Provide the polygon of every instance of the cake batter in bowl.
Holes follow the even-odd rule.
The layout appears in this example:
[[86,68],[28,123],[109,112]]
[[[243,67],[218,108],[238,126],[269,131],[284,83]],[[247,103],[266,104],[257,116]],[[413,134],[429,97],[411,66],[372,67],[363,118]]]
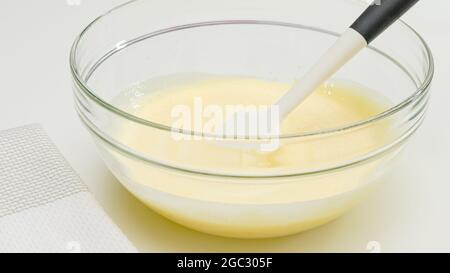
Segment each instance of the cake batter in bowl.
[[[269,154],[219,145],[205,136],[205,132],[196,128],[180,131],[173,126],[172,110],[181,104],[191,109],[199,97],[204,105],[269,104],[284,93],[301,73],[306,71],[348,26],[348,18],[355,18],[366,6],[358,2],[346,0],[227,1],[219,4],[206,0],[157,2],[141,0],[133,1],[112,10],[91,23],[76,40],[71,53],[71,63],[77,112],[91,133],[107,166],[128,190],[155,211],[180,224],[210,234],[239,238],[265,238],[289,235],[313,228],[337,218],[363,198],[372,188],[422,122],[425,114],[433,72],[433,60],[429,49],[421,37],[404,22],[398,22],[318,90],[284,121],[280,135],[275,138],[280,147]],[[167,18],[152,16],[153,13],[167,14]],[[256,142],[262,140],[249,138],[239,141]],[[174,138],[174,131],[185,138]],[[222,141],[234,141],[225,137]]]

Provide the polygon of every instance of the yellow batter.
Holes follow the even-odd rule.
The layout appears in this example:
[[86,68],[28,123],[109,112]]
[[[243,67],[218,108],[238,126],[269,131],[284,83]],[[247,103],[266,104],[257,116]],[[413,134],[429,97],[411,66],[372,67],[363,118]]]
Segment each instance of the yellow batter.
[[[256,172],[260,174],[277,174],[324,167],[328,165],[339,163],[360,153],[376,147],[385,134],[383,130],[362,130],[345,135],[345,141],[337,134],[331,135],[324,141],[308,141],[293,139],[272,153],[259,153],[241,149],[233,149],[219,145],[215,142],[198,140],[182,141],[174,141],[173,137],[154,131],[149,132],[141,130],[137,131],[123,128],[122,132],[126,135],[127,143],[131,143],[135,149],[159,161],[164,161],[179,167],[214,173],[245,174],[251,175]],[[224,110],[226,105],[270,105],[289,89],[290,85],[250,78],[230,77],[206,77],[181,84],[174,83],[170,80],[158,85],[152,82],[139,85],[126,92],[127,101],[122,98],[121,107],[139,117],[153,122],[170,126],[175,122],[171,112],[176,106],[184,105],[194,110],[194,98],[201,98],[204,108],[208,105],[220,105]],[[336,83],[324,85],[313,94],[284,120],[281,131],[283,135],[292,134],[301,134],[344,127],[369,118],[380,113],[389,106],[386,102],[368,95],[368,91],[348,84]],[[207,123],[210,117],[203,117],[203,122]],[[132,102],[125,105],[123,101]],[[193,124],[196,117],[192,116]]]
[[[286,235],[308,229],[333,219],[356,201],[357,195],[348,197],[344,194],[358,191],[367,183],[373,171],[383,160],[376,160],[359,166],[315,176],[288,176],[304,172],[311,172],[351,162],[384,145],[388,136],[387,131],[389,126],[385,123],[376,123],[362,128],[307,137],[282,139],[280,148],[269,153],[226,147],[207,140],[174,140],[170,132],[131,124],[117,123],[113,129],[119,132],[120,141],[147,158],[160,164],[190,171],[184,172],[142,162],[117,153],[116,162],[125,172],[115,173],[128,189],[144,202],[167,217],[184,225],[206,232],[219,235],[247,238],[259,238]],[[127,90],[117,98],[116,105],[137,116],[156,123],[168,125],[173,123],[172,109],[178,105],[193,107],[195,97],[201,97],[203,105],[271,105],[290,88],[289,84],[242,77],[204,77],[176,79],[166,78],[137,85]],[[350,125],[377,115],[389,107],[387,102],[372,95],[368,91],[353,85],[335,82],[324,85],[320,88],[284,120],[282,127],[282,135],[301,134],[329,130]],[[281,205],[276,211],[270,204]],[[199,175],[195,172],[220,175]],[[250,179],[236,176],[255,176]]]

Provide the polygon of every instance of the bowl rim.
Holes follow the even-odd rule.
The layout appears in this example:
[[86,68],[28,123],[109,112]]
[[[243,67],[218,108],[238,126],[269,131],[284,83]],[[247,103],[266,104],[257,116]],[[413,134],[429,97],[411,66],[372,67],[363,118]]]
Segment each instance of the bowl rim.
[[[242,138],[242,140],[249,141],[260,140],[268,141],[274,139],[281,140],[303,138],[315,136],[322,136],[336,133],[340,133],[365,126],[390,117],[413,103],[427,93],[434,76],[434,58],[430,48],[426,42],[416,30],[402,20],[397,21],[418,38],[419,42],[425,51],[425,56],[428,61],[428,65],[425,78],[411,95],[399,103],[380,113],[363,120],[337,127],[299,133],[282,134],[278,136],[273,136],[253,138]],[[78,46],[85,34],[103,18],[115,11],[140,0],[132,0],[123,4],[117,6],[99,16],[86,26],[76,38],[71,47],[69,61],[72,78],[75,82],[81,91],[95,102],[109,111],[126,119],[139,124],[161,130],[180,133],[186,135],[207,137],[226,140],[235,140],[240,137],[227,138],[226,136],[210,135],[194,131],[176,129],[167,125],[154,122],[137,116],[122,110],[96,95],[96,92],[89,87],[86,80],[80,75],[76,60],[78,51]],[[190,28],[223,24],[268,24],[282,26],[294,26],[309,30],[317,31],[336,36],[340,34],[326,30],[310,26],[273,21],[239,20],[231,20],[227,21],[211,21],[178,26],[160,30],[147,34],[145,39],[172,32],[185,29]],[[123,42],[121,47],[116,49],[113,53],[114,54],[135,43],[141,41],[142,37],[138,39],[124,43]],[[388,58],[396,64],[402,67],[398,62],[386,54],[370,46],[368,48],[374,50]],[[111,56],[110,54],[106,59]]]
[[[253,176],[254,175],[246,175],[226,174],[206,171],[208,172],[182,168],[157,162],[135,152],[117,142],[98,128],[82,113],[78,111],[82,121],[87,128],[104,142],[111,146],[119,152],[129,155],[138,160],[142,160],[147,163],[172,170],[179,171],[183,173],[218,177],[252,179],[263,179],[304,176],[328,173],[355,166],[377,158],[381,155],[393,150],[404,142],[409,136],[415,132],[423,121],[423,116],[408,129],[404,134],[388,144],[363,156],[336,166],[317,169],[305,172],[300,172],[278,175],[273,175],[269,174]],[[416,88],[415,92],[404,100],[386,111],[361,121],[341,127],[298,134],[289,134],[281,135],[276,139],[281,139],[304,138],[314,136],[326,136],[329,134],[345,132],[349,130],[356,129],[389,117],[422,99],[429,93],[429,87],[432,81],[434,74],[434,60],[433,55],[429,47],[423,38],[413,28],[403,21],[399,19],[399,23],[414,35],[425,52],[425,57],[428,64],[424,80],[419,83],[415,82]],[[132,0],[113,8],[95,19],[87,26],[83,30],[76,38],[72,46],[70,53],[70,69],[72,76],[74,82],[78,87],[76,92],[81,92],[101,107],[106,109],[111,112],[126,119],[139,124],[166,131],[173,132],[173,128],[166,125],[155,123],[151,121],[140,118],[118,108],[97,96],[94,91],[90,89],[85,81],[78,71],[76,59],[78,46],[81,40],[88,31],[101,19],[114,11],[140,0]],[[291,25],[305,29],[313,30],[336,36],[340,33],[334,33],[330,31],[318,28],[303,25],[269,21],[241,20],[231,20],[229,21],[217,21],[197,23],[188,25],[183,25],[157,31],[147,35],[155,35],[162,34],[179,29],[191,28],[199,25],[213,25],[230,22],[237,23],[269,23],[279,25]],[[403,70],[405,70],[403,66],[390,56],[375,48],[369,47],[371,49],[377,51],[392,61]],[[195,132],[187,132],[186,134],[206,136],[203,134],[199,134]],[[269,181],[259,181],[259,183],[272,183]],[[411,74],[407,71],[404,71],[410,78]]]
[[[139,160],[147,164],[166,169],[170,171],[175,171],[182,174],[211,177],[230,179],[228,178],[243,179],[258,179],[257,184],[289,183],[289,181],[281,182],[277,180],[273,180],[273,178],[289,178],[308,177],[316,175],[321,175],[349,169],[370,162],[374,161],[389,153],[398,150],[407,141],[410,136],[416,132],[422,123],[425,115],[422,114],[418,121],[413,124],[406,132],[392,142],[375,150],[368,154],[345,163],[330,167],[327,167],[300,172],[295,172],[283,174],[268,174],[256,175],[236,174],[225,172],[215,172],[192,169],[171,165],[153,160],[138,152],[131,150],[127,147],[117,142],[100,130],[94,125],[81,113],[79,113],[80,119],[89,131],[105,144],[124,156],[130,156],[134,159]],[[213,182],[232,184],[238,184],[245,183],[245,181],[238,181],[226,180],[226,182],[219,180]]]

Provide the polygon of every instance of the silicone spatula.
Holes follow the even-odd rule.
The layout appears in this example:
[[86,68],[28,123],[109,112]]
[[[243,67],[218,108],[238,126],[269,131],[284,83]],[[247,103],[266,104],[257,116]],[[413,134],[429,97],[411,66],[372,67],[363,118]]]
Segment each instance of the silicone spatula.
[[350,27],[320,59],[301,79],[296,82],[293,86],[275,105],[279,107],[280,119],[281,121],[293,110],[298,106],[323,83],[327,80],[358,53],[367,46],[406,12],[420,0],[375,0]]

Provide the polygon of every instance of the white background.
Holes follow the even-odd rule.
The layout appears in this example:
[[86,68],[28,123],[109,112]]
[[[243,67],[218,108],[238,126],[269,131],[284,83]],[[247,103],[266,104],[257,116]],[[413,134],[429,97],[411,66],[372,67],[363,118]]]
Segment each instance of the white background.
[[[98,15],[124,0],[49,0],[43,1],[21,0],[2,0],[0,8],[0,130],[32,123],[41,123],[63,154],[89,187],[106,211],[135,245],[142,251],[217,251],[322,251],[340,251],[367,252],[368,243],[375,240],[384,252],[450,251],[450,91],[447,87],[450,77],[450,0],[422,0],[405,18],[428,42],[435,56],[436,72],[430,109],[424,125],[410,143],[399,166],[385,177],[385,182],[381,189],[359,206],[335,222],[314,230],[298,235],[279,239],[251,241],[234,240],[209,236],[181,227],[153,213],[123,189],[101,162],[87,133],[78,120],[73,106],[68,65],[68,54],[73,39],[83,27]],[[79,1],[81,5],[69,5]]]

